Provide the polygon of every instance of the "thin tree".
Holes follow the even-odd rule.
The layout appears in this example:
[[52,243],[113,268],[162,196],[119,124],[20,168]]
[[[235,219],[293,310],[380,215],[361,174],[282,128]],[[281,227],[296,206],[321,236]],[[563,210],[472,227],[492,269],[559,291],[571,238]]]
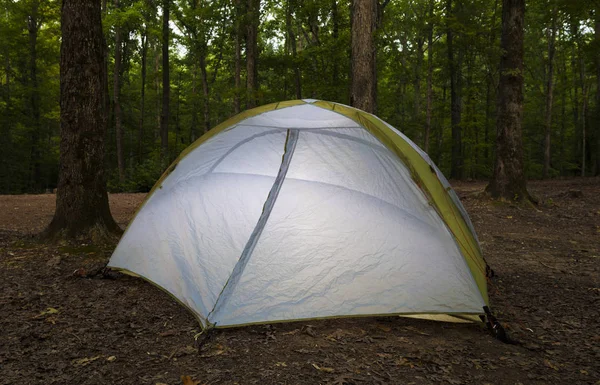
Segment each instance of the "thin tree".
[[141,81],[140,104],[140,116],[138,132],[138,164],[141,164],[143,159],[143,148],[144,128],[145,106],[145,91],[146,87],[147,65],[148,37],[148,26],[145,21],[144,28],[142,33],[141,54]]
[[234,6],[235,18],[234,26],[235,46],[235,55],[234,59],[235,63],[234,84],[235,84],[234,99],[234,113],[237,114],[241,112],[241,100],[240,96],[241,84],[241,42],[243,33],[242,32],[243,17],[241,0],[235,0]]
[[70,238],[88,237],[98,241],[121,231],[110,214],[104,170],[104,140],[106,129],[106,108],[104,87],[107,77],[104,64],[106,51],[102,26],[100,1],[63,0],[61,18],[62,39],[60,61],[60,98],[61,120],[60,163],[56,210],[52,221],[41,236],[48,238],[62,236]]
[[531,199],[526,187],[523,158],[522,129],[524,69],[523,59],[524,51],[524,24],[525,0],[503,0],[502,11],[502,27],[501,44],[502,54],[499,67],[500,77],[497,98],[497,126],[496,157],[493,176],[486,189],[493,197],[511,200],[522,200]]
[[426,116],[424,140],[424,151],[429,152],[431,130],[432,112],[433,86],[432,88],[433,80],[433,43],[434,21],[434,0],[429,0],[428,10],[429,21],[428,21],[427,52],[427,63],[428,67],[427,74],[427,99]]
[[[121,86],[122,47],[121,36],[121,28],[118,20],[115,29],[115,48],[113,82],[113,100],[116,138],[117,160],[118,165],[119,183],[125,183],[125,170],[124,147],[124,130],[122,124],[122,112],[120,100]],[[119,10],[119,0],[114,0],[114,6],[117,13]]]
[[460,74],[460,60],[457,60],[454,48],[454,29],[451,24],[454,17],[454,13],[452,5],[452,0],[447,0],[446,5],[447,29],[447,51],[450,76],[451,112],[452,146],[451,155],[451,178],[457,179],[461,179],[463,175],[462,142],[461,113]]
[[258,57],[258,32],[260,9],[260,0],[248,0],[247,4],[246,37],[246,45],[247,95],[247,109],[254,108],[257,104],[258,78],[258,69],[257,65]]
[[37,47],[38,33],[40,28],[39,5],[39,0],[33,0],[31,4],[31,9],[28,18],[29,54],[30,105],[31,121],[31,142],[30,185],[30,190],[37,192],[41,191],[41,162],[40,139],[42,126],[41,125],[40,98],[39,85],[37,71]]
[[162,110],[160,120],[161,155],[161,162],[164,169],[168,162],[168,139],[169,117],[170,89],[169,49],[169,39],[170,31],[169,20],[170,0],[163,0],[162,37],[162,93]]
[[555,11],[553,11],[552,16],[551,27],[548,32],[548,61],[546,85],[545,125],[544,148],[543,178],[548,178],[549,174],[551,159],[551,143],[552,121],[553,92],[554,88],[554,67],[555,45],[557,26],[557,11],[555,5]]

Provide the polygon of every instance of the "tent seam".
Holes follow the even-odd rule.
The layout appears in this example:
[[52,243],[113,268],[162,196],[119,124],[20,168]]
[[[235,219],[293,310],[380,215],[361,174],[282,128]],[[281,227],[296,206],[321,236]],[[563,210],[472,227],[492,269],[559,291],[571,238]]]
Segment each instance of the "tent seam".
[[243,250],[241,255],[216,300],[212,310],[207,315],[206,319],[209,327],[215,327],[217,323],[210,323],[209,318],[219,310],[228,299],[226,289],[231,294],[238,282],[259,240],[263,230],[267,223],[268,219],[277,199],[279,192],[284,181],[298,140],[299,130],[288,130],[281,163],[279,171],[263,206],[263,210],[252,233],[251,234]]

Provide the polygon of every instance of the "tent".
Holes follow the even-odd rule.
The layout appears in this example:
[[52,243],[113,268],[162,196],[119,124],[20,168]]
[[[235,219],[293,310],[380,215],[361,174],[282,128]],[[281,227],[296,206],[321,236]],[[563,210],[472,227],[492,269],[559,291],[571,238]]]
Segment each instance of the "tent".
[[337,317],[397,315],[452,321],[478,320],[488,302],[485,263],[470,219],[449,183],[427,155],[405,136],[374,115],[337,103],[304,99],[270,104],[243,112],[214,128],[188,147],[166,171],[153,188],[131,222],[110,259],[109,267],[144,278],[166,291],[195,314],[203,328],[226,327],[251,324]]

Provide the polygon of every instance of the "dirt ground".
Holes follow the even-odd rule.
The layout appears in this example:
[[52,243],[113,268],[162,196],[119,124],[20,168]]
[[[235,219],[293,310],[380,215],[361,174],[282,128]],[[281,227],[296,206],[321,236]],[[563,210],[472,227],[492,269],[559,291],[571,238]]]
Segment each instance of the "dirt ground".
[[[540,200],[539,207],[520,207],[505,203],[494,203],[480,196],[484,183],[460,183],[456,187],[474,222],[488,262],[498,275],[490,283],[491,304],[496,314],[520,345],[506,345],[492,338],[480,325],[441,323],[395,317],[313,321],[218,330],[199,353],[193,337],[200,331],[194,317],[167,295],[144,281],[122,275],[114,279],[73,277],[73,270],[108,261],[111,252],[86,245],[40,245],[29,236],[43,229],[53,215],[54,195],[0,196],[0,384],[338,384],[600,384],[600,178],[530,182],[530,189]],[[140,194],[120,194],[110,196],[114,216],[123,227],[144,197]]]

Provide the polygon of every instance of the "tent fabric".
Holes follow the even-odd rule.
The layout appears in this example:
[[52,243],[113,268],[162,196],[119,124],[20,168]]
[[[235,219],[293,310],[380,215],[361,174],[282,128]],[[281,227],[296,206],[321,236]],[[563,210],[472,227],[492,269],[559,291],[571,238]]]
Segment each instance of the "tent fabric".
[[194,313],[204,327],[221,327],[309,319],[393,314],[450,321],[475,320],[488,302],[485,275],[485,265],[474,230],[466,212],[445,178],[425,153],[406,137],[373,115],[339,104],[314,100],[298,100],[263,106],[240,114],[213,129],[183,152],[158,181],[130,224],[110,260],[109,266],[145,278],[166,291]]

